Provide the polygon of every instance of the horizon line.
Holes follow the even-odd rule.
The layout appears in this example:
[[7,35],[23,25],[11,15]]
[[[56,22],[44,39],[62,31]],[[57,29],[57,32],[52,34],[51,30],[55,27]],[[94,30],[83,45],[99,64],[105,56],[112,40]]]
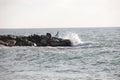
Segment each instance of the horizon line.
[[120,26],[84,26],[82,27],[0,27],[0,29],[46,29],[49,28],[47,29],[51,28],[49,29],[56,28],[120,28]]

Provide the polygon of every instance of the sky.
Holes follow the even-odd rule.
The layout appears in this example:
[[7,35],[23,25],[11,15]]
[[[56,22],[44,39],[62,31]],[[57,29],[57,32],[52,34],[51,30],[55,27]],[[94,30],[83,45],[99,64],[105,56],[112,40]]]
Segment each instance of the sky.
[[0,28],[49,28],[68,27],[115,27],[115,26],[119,27],[120,25],[120,0],[0,0]]

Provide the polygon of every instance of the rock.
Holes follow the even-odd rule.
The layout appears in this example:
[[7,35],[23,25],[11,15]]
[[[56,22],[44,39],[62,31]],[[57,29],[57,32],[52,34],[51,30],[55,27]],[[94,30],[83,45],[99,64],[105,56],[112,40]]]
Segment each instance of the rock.
[[11,40],[15,40],[16,38],[16,36],[12,35],[0,35],[0,40],[4,41]]
[[43,37],[35,34],[34,35],[28,36],[28,40],[36,44],[36,46],[42,46],[41,42],[40,42],[42,38]]
[[37,46],[37,44],[35,43],[33,43],[33,46]]
[[14,35],[8,35],[8,39],[12,39],[15,40],[16,38],[16,36]]
[[40,39],[38,43],[40,42],[41,43],[37,46],[50,46],[50,42],[52,37],[50,33],[46,33],[46,35],[41,35]]
[[16,42],[16,40],[9,40],[5,42],[7,43],[7,46],[15,46]]
[[49,33],[45,34],[47,35],[36,35],[36,34],[28,36],[21,36],[7,35],[0,35],[0,45],[11,46],[71,46],[71,44],[70,40],[63,39],[55,37],[51,37],[53,36]]
[[17,46],[35,46],[35,43],[31,41],[29,41],[27,37],[19,37],[15,40],[17,40],[16,45]]
[[45,35],[49,38],[47,39],[51,39],[51,35],[52,34],[48,33]]
[[41,46],[48,46],[48,43],[47,38],[43,38],[43,40],[42,38],[40,42]]
[[34,43],[30,41],[26,41],[25,44],[25,45],[30,46],[36,46],[36,43]]
[[60,41],[51,41],[51,46],[71,46],[71,44],[70,40],[64,40]]
[[61,38],[52,37],[52,41],[57,41],[58,42],[62,40]]
[[0,45],[8,46],[6,45],[9,45],[5,42],[1,40],[0,41]]

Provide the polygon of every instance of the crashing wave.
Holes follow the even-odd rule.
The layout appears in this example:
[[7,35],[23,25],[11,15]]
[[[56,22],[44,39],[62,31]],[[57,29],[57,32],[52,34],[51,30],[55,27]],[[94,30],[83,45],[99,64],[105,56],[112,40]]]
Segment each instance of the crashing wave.
[[77,33],[69,32],[67,33],[63,36],[63,39],[69,39],[71,42],[73,47],[74,46],[87,46],[93,44],[90,42],[83,42],[80,38]]
[[78,34],[70,32],[66,33],[63,37],[63,39],[69,39],[71,42],[73,47],[74,46],[75,46],[83,43],[79,37]]

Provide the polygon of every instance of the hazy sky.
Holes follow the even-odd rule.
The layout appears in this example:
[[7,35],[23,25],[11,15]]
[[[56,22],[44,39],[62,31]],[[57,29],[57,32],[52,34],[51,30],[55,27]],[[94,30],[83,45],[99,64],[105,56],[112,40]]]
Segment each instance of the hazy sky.
[[38,28],[43,27],[83,27],[87,26],[88,27],[103,26],[107,27],[108,26],[120,26],[120,0],[0,0],[0,28],[10,28],[10,27],[14,28],[21,27],[25,28],[36,27]]

